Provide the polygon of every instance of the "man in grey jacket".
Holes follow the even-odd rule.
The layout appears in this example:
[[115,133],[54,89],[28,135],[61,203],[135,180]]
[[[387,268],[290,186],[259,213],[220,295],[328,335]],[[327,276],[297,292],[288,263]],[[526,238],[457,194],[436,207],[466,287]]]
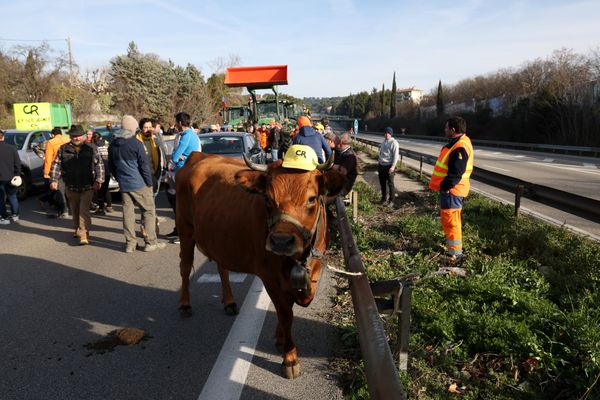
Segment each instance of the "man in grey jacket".
[[152,186],[152,170],[144,146],[135,136],[138,125],[137,121],[131,116],[127,115],[122,118],[121,130],[114,134],[115,139],[111,143],[108,150],[108,164],[110,171],[118,182],[122,194],[124,235],[126,240],[126,253],[133,253],[137,247],[137,240],[135,234],[135,212],[134,203],[140,207],[146,231],[144,251],[149,252],[164,248],[167,244],[158,242],[155,227],[156,214]]
[[[381,190],[381,195],[380,204],[384,204],[387,202],[392,205],[393,203],[395,193],[394,178],[396,165],[399,160],[399,145],[397,141],[392,138],[393,130],[391,127],[386,127],[384,131],[384,141],[381,143],[379,151],[378,168],[378,173]],[[389,188],[389,198],[387,194]]]

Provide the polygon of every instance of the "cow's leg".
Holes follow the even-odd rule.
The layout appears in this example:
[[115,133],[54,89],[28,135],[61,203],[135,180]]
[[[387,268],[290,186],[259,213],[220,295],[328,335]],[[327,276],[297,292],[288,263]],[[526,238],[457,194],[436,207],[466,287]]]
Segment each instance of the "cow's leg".
[[195,243],[192,234],[186,234],[184,235],[180,233],[180,271],[182,282],[180,297],[180,304],[179,308],[181,316],[185,318],[192,316],[192,311],[190,301],[189,286],[190,276],[193,264]]
[[293,379],[301,375],[301,369],[297,354],[295,343],[293,342],[291,333],[293,317],[293,300],[290,296],[283,292],[281,288],[276,285],[265,284],[266,289],[273,303],[277,313],[278,321],[276,332],[276,346],[282,349],[283,356],[282,371],[283,376],[289,379]]
[[222,289],[222,302],[224,305],[224,309],[227,315],[237,315],[239,312],[237,305],[234,300],[230,283],[229,276],[229,270],[224,267],[218,265],[218,269],[220,277]]

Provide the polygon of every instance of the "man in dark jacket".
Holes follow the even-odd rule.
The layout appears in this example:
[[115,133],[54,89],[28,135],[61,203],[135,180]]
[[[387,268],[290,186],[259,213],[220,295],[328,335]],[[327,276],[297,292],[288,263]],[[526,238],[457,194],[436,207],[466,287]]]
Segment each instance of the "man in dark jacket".
[[89,234],[91,226],[91,219],[90,208],[93,196],[93,191],[99,190],[105,178],[104,165],[95,145],[86,142],[86,133],[81,126],[72,126],[68,133],[71,140],[60,147],[50,169],[50,190],[57,190],[61,176],[66,186],[66,194],[71,208],[74,224],[75,232],[74,236],[79,238],[80,245],[89,245]]
[[332,154],[332,150],[322,135],[315,131],[315,130],[311,125],[310,119],[304,115],[298,118],[298,126],[300,129],[298,134],[293,140],[293,144],[309,145],[314,150],[317,155],[319,163],[323,163]]
[[[18,152],[16,147],[4,141],[4,134],[0,129],[0,225],[7,225],[11,222],[18,222],[19,206],[16,194],[17,187],[10,183],[15,176],[20,176],[21,168],[21,164]],[[7,196],[10,204],[12,214],[9,219],[6,207],[6,200]]]
[[125,115],[122,120],[121,130],[114,135],[115,139],[110,143],[108,160],[109,170],[118,182],[122,194],[123,210],[123,224],[126,243],[125,253],[133,253],[137,247],[137,240],[135,234],[135,211],[134,204],[138,205],[141,210],[146,233],[144,251],[148,252],[157,250],[166,247],[165,243],[158,243],[155,226],[156,217],[154,200],[152,188],[153,184],[151,166],[143,145],[135,136],[138,125],[137,121],[131,115]]
[[357,158],[351,146],[351,138],[349,133],[343,133],[340,137],[336,145],[334,163],[333,168],[338,170],[345,175],[346,181],[344,188],[339,194],[342,197],[347,195],[351,191],[358,174],[358,169]]

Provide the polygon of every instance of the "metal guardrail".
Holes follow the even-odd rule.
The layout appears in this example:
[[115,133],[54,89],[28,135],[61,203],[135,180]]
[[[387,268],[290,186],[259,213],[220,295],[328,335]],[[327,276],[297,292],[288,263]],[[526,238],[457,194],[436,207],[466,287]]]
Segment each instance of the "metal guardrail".
[[[569,154],[584,156],[600,157],[600,147],[572,146],[553,145],[547,144],[523,143],[517,142],[495,141],[475,139],[471,139],[472,143],[477,145],[509,148],[529,150],[534,150],[546,152]],[[417,139],[433,141],[446,142],[445,138],[441,137],[421,135],[404,135],[399,138]],[[365,132],[363,133],[381,135],[381,132]]]
[[[515,191],[518,186],[523,187],[523,196],[542,203],[546,204],[563,211],[578,215],[596,222],[600,222],[600,201],[549,187],[532,183],[484,169],[475,166],[471,178],[506,190]],[[435,164],[437,157],[422,153],[400,148],[401,152],[405,155],[411,158],[424,161],[431,165]],[[380,146],[379,142],[356,137],[353,139],[371,146]]]
[[365,370],[370,398],[383,400],[394,399],[406,400],[406,394],[400,381],[383,326],[360,255],[354,240],[342,198],[338,197],[335,204],[345,263],[349,271],[361,274],[349,276],[353,304],[358,332],[360,346],[365,366]]

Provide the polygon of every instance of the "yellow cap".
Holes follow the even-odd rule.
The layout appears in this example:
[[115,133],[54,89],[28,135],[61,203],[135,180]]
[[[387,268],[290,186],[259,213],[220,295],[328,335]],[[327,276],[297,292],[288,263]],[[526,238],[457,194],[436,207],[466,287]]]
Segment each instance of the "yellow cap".
[[305,170],[310,171],[314,170],[318,164],[318,160],[317,156],[315,152],[310,146],[304,145],[293,145],[285,152],[284,159],[282,165],[285,168],[292,168]]
[[320,131],[324,130],[324,126],[320,123],[318,123],[315,125],[315,129],[318,131]]

